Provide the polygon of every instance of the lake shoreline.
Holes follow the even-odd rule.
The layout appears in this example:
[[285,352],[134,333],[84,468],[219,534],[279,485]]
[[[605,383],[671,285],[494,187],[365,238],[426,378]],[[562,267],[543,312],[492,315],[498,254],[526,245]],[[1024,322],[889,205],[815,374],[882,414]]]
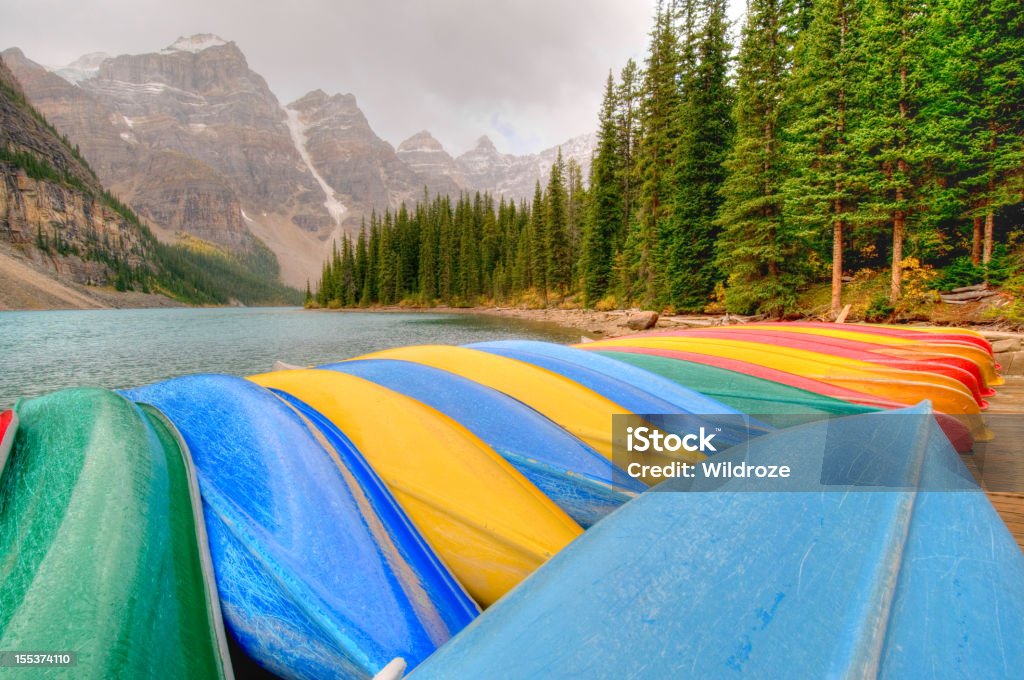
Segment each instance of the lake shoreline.
[[[659,315],[656,326],[643,330],[632,329],[626,324],[631,316],[648,313],[638,309],[623,309],[604,311],[574,308],[569,309],[555,308],[481,307],[413,306],[390,305],[362,308],[338,308],[334,309],[314,308],[306,311],[337,313],[426,313],[482,315],[503,317],[548,324],[579,331],[582,339],[611,338],[644,333],[677,329],[712,327],[746,322],[746,318],[726,315]],[[962,324],[955,327],[978,331],[992,340],[1014,337],[1024,339],[1024,333],[1007,331],[991,326],[968,324]],[[897,324],[908,327],[954,327],[946,324],[910,322]]]

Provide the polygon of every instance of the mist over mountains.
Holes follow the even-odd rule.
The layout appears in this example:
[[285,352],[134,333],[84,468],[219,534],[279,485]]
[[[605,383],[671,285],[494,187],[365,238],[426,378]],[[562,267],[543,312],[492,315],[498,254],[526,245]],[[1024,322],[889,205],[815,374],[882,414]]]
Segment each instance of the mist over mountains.
[[[105,185],[148,221],[159,238],[170,242],[187,233],[234,252],[247,253],[265,243],[279,258],[282,281],[299,287],[316,274],[335,237],[358,231],[363,216],[422,199],[424,194],[487,191],[513,200],[530,199],[536,181],[543,182],[559,148],[524,156],[501,154],[488,137],[481,137],[474,148],[454,158],[425,130],[394,147],[376,135],[353,94],[328,94],[317,89],[286,105],[281,103],[234,43],[207,33],[180,39],[161,51],[131,55],[88,54],[64,67],[43,67],[14,47],[1,54],[34,106],[79,149]],[[564,156],[579,161],[586,177],[595,137],[587,133],[560,145]],[[415,119],[415,102],[410,102],[409,117]]]

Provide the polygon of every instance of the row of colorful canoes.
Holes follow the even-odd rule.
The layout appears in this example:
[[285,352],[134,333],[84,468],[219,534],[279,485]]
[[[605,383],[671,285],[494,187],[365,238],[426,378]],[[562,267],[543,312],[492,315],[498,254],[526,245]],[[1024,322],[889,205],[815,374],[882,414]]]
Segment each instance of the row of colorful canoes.
[[[315,369],[281,370],[244,379],[218,375],[188,376],[121,393],[79,388],[24,402],[0,418],[0,455],[9,445],[8,463],[0,468],[0,603],[0,649],[71,649],[78,652],[77,676],[230,676],[227,638],[265,669],[286,678],[363,677],[417,668],[414,677],[663,677],[682,673],[712,677],[798,667],[800,675],[890,674],[923,662],[961,676],[998,677],[999,664],[1024,662],[1023,638],[991,642],[996,631],[1024,630],[1024,599],[992,609],[998,598],[1024,590],[1021,553],[949,444],[969,449],[972,437],[986,437],[979,413],[999,380],[987,342],[971,334],[850,326],[830,334],[820,325],[753,326],[633,337],[569,347],[524,341],[396,348]],[[668,413],[718,419],[722,458],[777,464],[793,457],[849,494],[799,491],[677,491],[670,482],[653,490],[619,466],[613,416],[659,425]],[[907,641],[923,615],[936,639],[961,642],[934,651]],[[928,405],[887,412],[937,395],[950,417],[934,417]],[[884,479],[886,491],[864,491],[865,479]],[[857,460],[857,483],[843,481],[850,472],[849,460]],[[970,563],[988,559],[984,580]],[[842,573],[827,571],[844,554]]]

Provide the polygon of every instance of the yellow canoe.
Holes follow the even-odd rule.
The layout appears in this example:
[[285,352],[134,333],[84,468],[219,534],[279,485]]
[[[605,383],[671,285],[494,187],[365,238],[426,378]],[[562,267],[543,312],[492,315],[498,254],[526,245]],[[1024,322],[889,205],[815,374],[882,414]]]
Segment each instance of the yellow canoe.
[[[439,345],[425,345],[390,349],[358,357],[360,359],[392,359],[408,361],[430,366],[456,374],[504,393],[528,405],[611,459],[613,447],[612,416],[616,414],[631,414],[627,409],[576,382],[540,367],[524,362],[473,349]],[[690,462],[696,462],[705,458],[703,454],[696,452],[680,458]]]
[[355,444],[453,574],[482,606],[490,605],[583,532],[576,523],[490,447],[457,422],[422,403],[358,377],[333,371],[305,369],[273,372],[249,378],[259,385],[284,391],[313,407],[342,430]]
[[[853,340],[888,347],[907,349],[918,348],[925,351],[958,356],[971,360],[979,367],[988,386],[1001,386],[1005,381],[996,371],[994,358],[979,346],[947,342],[922,341],[911,338],[873,333],[868,329],[858,330],[856,325],[844,324],[837,328],[800,326],[795,324],[764,324],[760,323],[755,326],[759,328]],[[722,330],[739,330],[743,327],[723,327]],[[916,328],[912,330],[927,330]]]
[[593,347],[632,346],[682,350],[740,360],[811,378],[839,386],[883,397],[901,403],[912,405],[929,398],[937,410],[947,414],[964,415],[980,414],[980,410],[971,392],[959,381],[943,375],[881,367],[867,362],[805,350],[740,339],[717,339],[680,336],[654,336],[604,340],[593,343]]

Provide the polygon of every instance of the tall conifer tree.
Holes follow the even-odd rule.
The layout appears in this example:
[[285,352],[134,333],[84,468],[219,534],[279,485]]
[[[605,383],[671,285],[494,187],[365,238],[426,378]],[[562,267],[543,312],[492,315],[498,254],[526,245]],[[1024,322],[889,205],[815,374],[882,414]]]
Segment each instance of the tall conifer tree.
[[751,0],[742,34],[734,112],[736,135],[734,146],[726,162],[728,174],[722,190],[723,204],[717,220],[722,229],[717,246],[717,261],[722,270],[729,273],[726,305],[732,311],[744,313],[759,312],[777,316],[790,310],[796,302],[796,290],[804,281],[805,235],[784,218],[782,187],[787,168],[780,147],[781,132],[786,121],[783,95],[793,46],[795,25],[800,16],[795,0]]
[[858,194],[855,172],[856,154],[849,142],[850,121],[859,112],[848,103],[858,75],[856,43],[863,0],[821,0],[816,4],[812,23],[799,39],[795,53],[795,62],[788,92],[793,112],[784,151],[790,162],[792,173],[784,188],[788,216],[809,230],[818,232],[817,238],[831,243],[831,310],[834,315],[840,314],[845,240],[851,227],[850,215]]
[[623,219],[623,199],[619,128],[616,119],[617,100],[612,74],[609,73],[599,120],[598,141],[591,167],[589,212],[582,237],[580,267],[582,292],[586,303],[590,305],[603,297],[608,289],[615,246],[615,239]]
[[726,0],[705,0],[702,4],[692,0],[688,3],[691,18],[687,23],[690,45],[681,51],[690,57],[683,59],[683,99],[678,113],[681,133],[676,152],[675,170],[676,176],[669,237],[666,243],[666,274],[668,303],[685,310],[702,310],[709,300],[709,295],[721,276],[715,262],[715,245],[719,229],[714,220],[722,201],[720,193],[725,177],[724,162],[732,141],[733,125],[731,117],[732,93],[728,85],[728,74],[731,46],[728,41],[728,22],[726,14]]

